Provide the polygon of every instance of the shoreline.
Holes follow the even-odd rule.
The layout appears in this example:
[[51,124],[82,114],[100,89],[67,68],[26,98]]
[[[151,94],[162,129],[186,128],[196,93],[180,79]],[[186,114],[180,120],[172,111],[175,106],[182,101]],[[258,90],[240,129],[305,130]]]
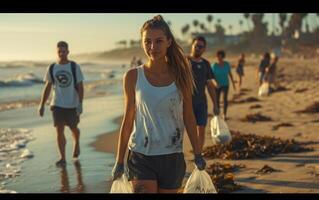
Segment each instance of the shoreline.
[[[114,118],[112,121],[112,123],[116,124],[117,127],[116,130],[104,133],[101,134],[97,136],[94,142],[90,143],[90,146],[95,148],[94,149],[97,151],[107,153],[111,153],[115,155],[116,155],[117,148],[118,142],[118,138],[121,124],[123,116],[119,116],[121,117]],[[107,141],[107,145],[106,143],[105,141]]]

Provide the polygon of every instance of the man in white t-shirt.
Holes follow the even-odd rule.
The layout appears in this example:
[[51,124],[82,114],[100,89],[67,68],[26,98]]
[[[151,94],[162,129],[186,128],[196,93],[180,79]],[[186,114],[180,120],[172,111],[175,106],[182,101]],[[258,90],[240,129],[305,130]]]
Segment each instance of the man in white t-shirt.
[[61,41],[57,43],[58,62],[52,64],[48,67],[44,78],[45,84],[40,104],[38,110],[40,116],[43,116],[45,107],[44,106],[50,94],[53,85],[53,96],[50,104],[54,123],[57,133],[57,140],[59,152],[61,158],[56,163],[57,166],[65,166],[66,162],[65,153],[65,149],[66,141],[64,131],[65,126],[69,126],[73,136],[74,141],[73,158],[76,159],[80,154],[80,148],[79,144],[80,132],[78,125],[82,111],[83,93],[84,95],[83,82],[84,79],[79,65],[72,61],[68,60],[69,49],[67,42]]

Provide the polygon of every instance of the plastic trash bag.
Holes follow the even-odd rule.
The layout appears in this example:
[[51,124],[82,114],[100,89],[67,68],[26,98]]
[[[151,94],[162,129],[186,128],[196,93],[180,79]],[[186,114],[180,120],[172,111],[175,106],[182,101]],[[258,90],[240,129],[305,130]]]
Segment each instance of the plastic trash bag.
[[183,192],[184,193],[217,193],[217,192],[213,183],[208,173],[204,170],[198,170],[196,166],[195,168],[188,179],[184,189]]
[[110,193],[133,193],[133,189],[131,184],[129,182],[125,174],[123,174],[121,178],[118,179],[113,181],[111,188]]
[[259,87],[258,96],[268,96],[269,94],[269,84],[270,83],[266,82],[264,83]]
[[211,126],[211,135],[213,140],[213,144],[224,144],[229,143],[232,139],[231,134],[227,125],[225,121],[219,116],[214,116],[211,120],[210,124]]

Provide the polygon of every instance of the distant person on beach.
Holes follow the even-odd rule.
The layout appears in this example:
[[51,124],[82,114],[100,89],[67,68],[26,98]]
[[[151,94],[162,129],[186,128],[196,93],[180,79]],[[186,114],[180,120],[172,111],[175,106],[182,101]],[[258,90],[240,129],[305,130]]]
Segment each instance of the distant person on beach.
[[143,59],[139,58],[136,63],[137,63],[137,66],[139,66],[143,64],[142,60]]
[[276,77],[277,65],[279,58],[279,57],[274,54],[270,57],[272,57],[272,59],[271,63],[267,69],[266,67],[266,76],[268,81],[270,85],[270,86],[277,87]]
[[233,87],[234,91],[236,88],[233,77],[231,71],[231,67],[230,63],[224,60],[226,55],[224,50],[218,50],[216,54],[218,61],[212,65],[212,70],[214,74],[217,84],[216,92],[218,109],[220,108],[220,97],[222,92],[223,94],[223,103],[224,107],[223,108],[223,113],[222,117],[226,120],[227,111],[228,103],[229,82],[229,77],[230,77]]
[[137,65],[137,61],[135,56],[133,56],[133,57],[130,64],[130,68],[135,68]]
[[205,130],[207,122],[208,113],[207,108],[207,99],[205,91],[206,85],[212,101],[214,105],[214,114],[218,115],[219,113],[215,91],[215,87],[213,82],[214,76],[209,61],[202,57],[202,56],[206,49],[206,41],[204,37],[198,36],[193,39],[190,56],[188,57],[192,66],[193,76],[195,83],[194,93],[192,97],[192,101],[194,114],[196,119],[198,138],[201,149],[203,148],[205,141]]
[[50,104],[53,117],[54,126],[55,126],[57,134],[57,140],[60,158],[56,163],[57,166],[66,165],[66,160],[65,151],[66,141],[64,131],[65,126],[68,126],[72,132],[74,141],[73,156],[74,160],[78,158],[80,154],[80,143],[79,145],[80,132],[78,125],[82,111],[83,93],[84,95],[83,82],[84,79],[79,65],[73,61],[68,60],[69,49],[67,43],[61,40],[57,45],[58,62],[51,64],[48,68],[44,78],[45,84],[40,104],[38,110],[40,116],[43,116],[45,107],[44,106],[50,94],[52,85],[53,87],[53,96]]
[[160,15],[159,15],[145,22],[141,30],[142,43],[144,51],[148,59],[147,63],[134,69],[130,69],[125,75],[123,80],[125,101],[125,111],[119,137],[118,149],[116,159],[116,163],[112,172],[113,180],[120,178],[124,172],[124,156],[127,148],[129,149],[127,161],[127,172],[128,180],[132,182],[133,190],[136,193],[176,193],[181,186],[186,170],[186,165],[183,152],[183,139],[184,127],[186,128],[195,156],[195,164],[199,170],[204,170],[206,163],[201,154],[201,150],[198,144],[197,137],[196,123],[192,108],[192,96],[194,85],[190,64],[184,54],[182,49],[176,42],[168,25]]
[[239,91],[241,90],[242,80],[243,75],[244,77],[244,71],[245,59],[245,55],[246,54],[242,53],[238,61],[238,64],[236,68],[236,72],[238,76],[239,83],[238,87],[239,85]]
[[268,68],[270,64],[270,55],[267,51],[263,56],[263,59],[261,61],[259,66],[257,70],[257,75],[259,83],[259,88],[262,84],[266,79],[265,74],[266,76],[266,68]]

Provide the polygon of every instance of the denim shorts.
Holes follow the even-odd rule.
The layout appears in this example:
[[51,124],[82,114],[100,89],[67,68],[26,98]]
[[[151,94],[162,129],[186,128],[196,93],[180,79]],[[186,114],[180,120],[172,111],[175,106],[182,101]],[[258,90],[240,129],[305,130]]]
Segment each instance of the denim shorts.
[[207,103],[195,103],[197,104],[193,104],[193,111],[195,116],[196,122],[197,125],[200,126],[206,126],[207,122],[208,112]]
[[186,164],[184,158],[184,153],[176,153],[163,155],[149,156],[133,151],[129,151],[127,163],[128,171],[128,181],[135,180],[152,180],[157,181],[158,187],[164,189],[179,189],[182,184],[186,170]]

